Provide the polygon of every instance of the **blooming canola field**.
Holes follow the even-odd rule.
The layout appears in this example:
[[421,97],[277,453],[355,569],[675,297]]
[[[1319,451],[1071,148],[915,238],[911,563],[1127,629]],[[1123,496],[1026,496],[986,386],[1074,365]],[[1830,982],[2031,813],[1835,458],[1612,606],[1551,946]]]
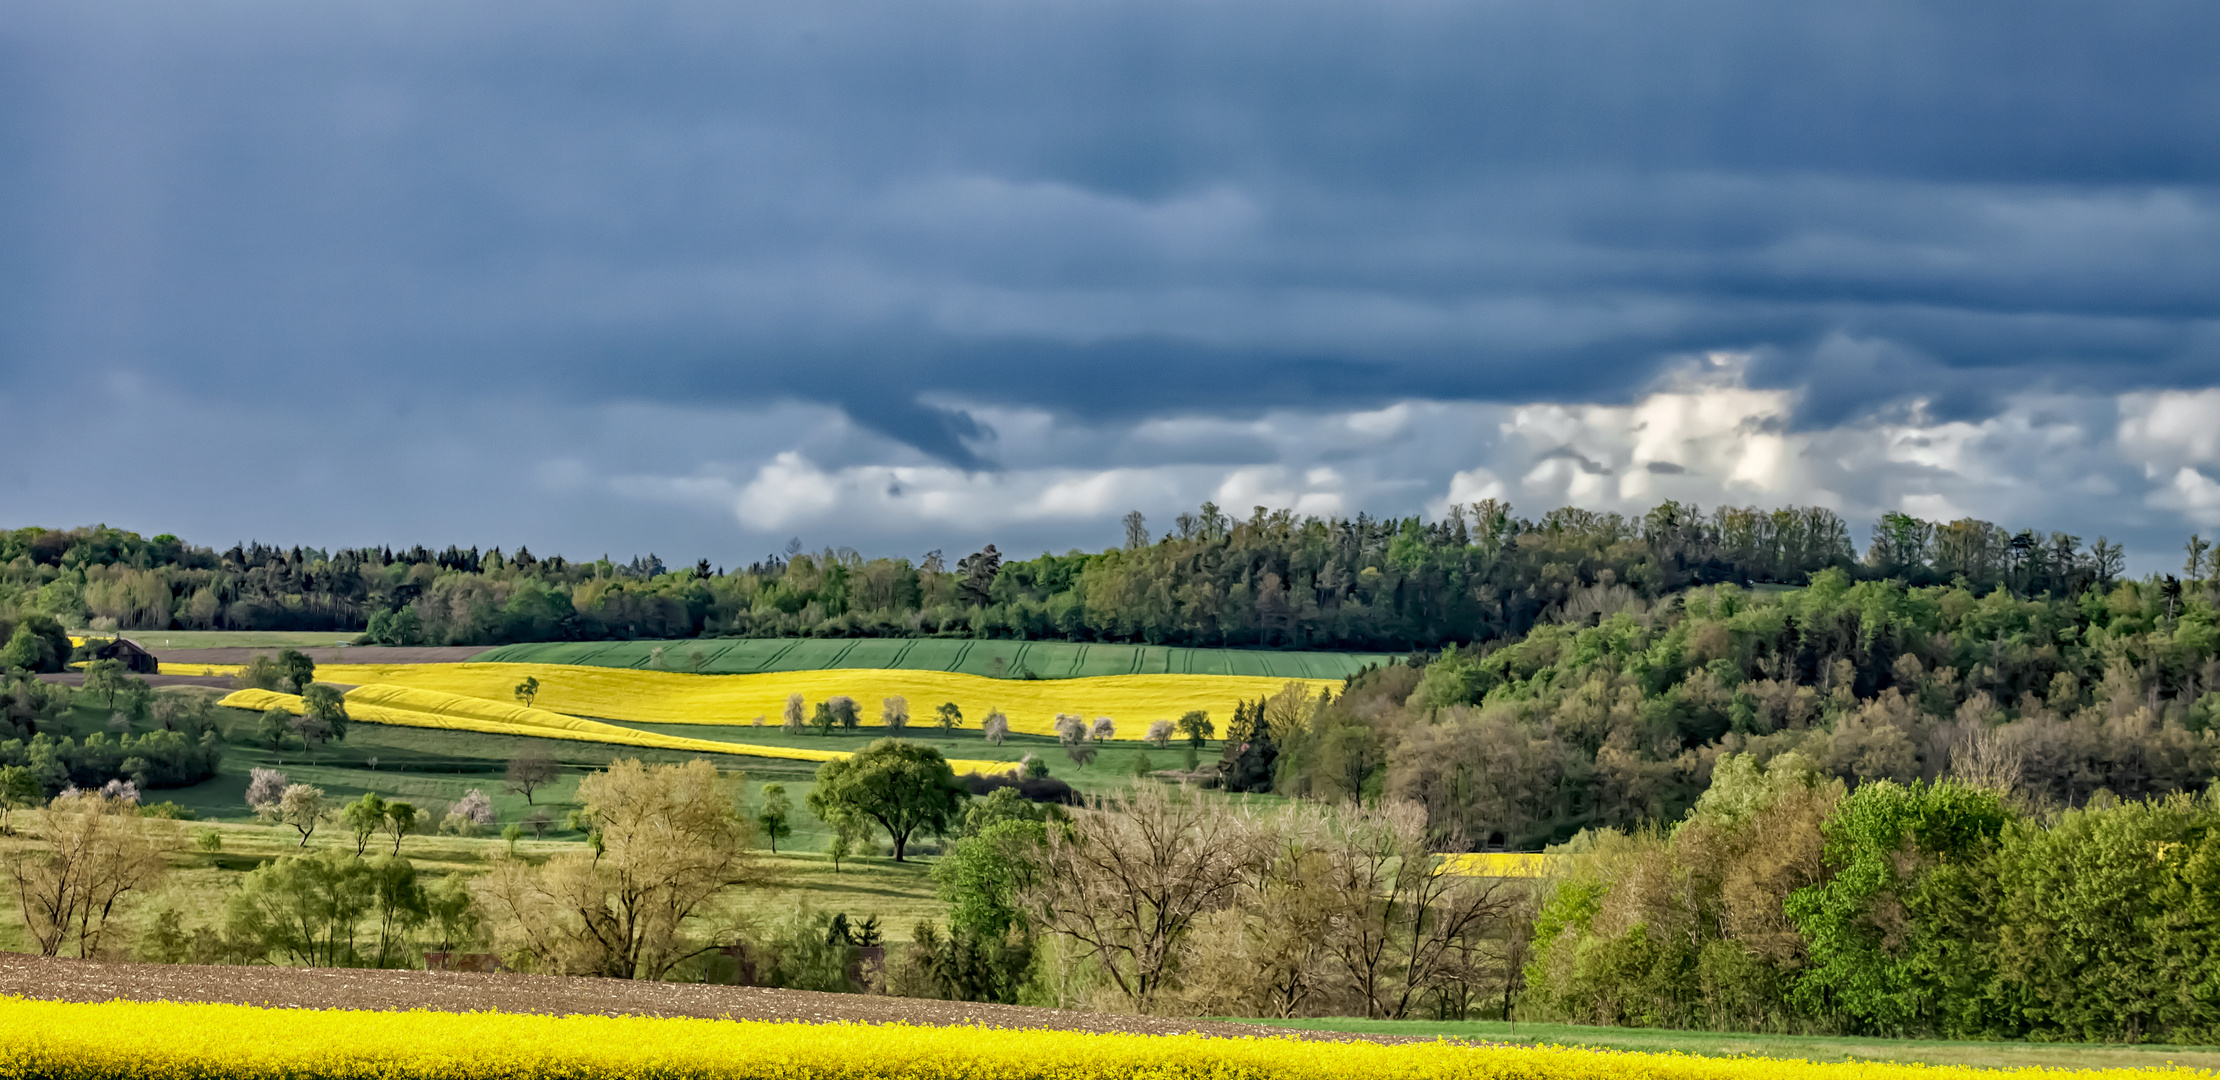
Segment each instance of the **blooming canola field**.
[[[1190,710],[1207,711],[1222,732],[1236,702],[1272,695],[1293,681],[1313,692],[1341,687],[1338,680],[1292,680],[1271,677],[1173,674],[1104,676],[1053,680],[998,679],[953,672],[882,669],[841,669],[737,675],[705,675],[594,666],[511,663],[319,665],[316,678],[331,683],[401,687],[504,703],[514,701],[514,688],[528,677],[539,680],[536,706],[558,713],[637,723],[722,725],[779,724],[789,694],[800,693],[810,705],[840,694],[856,699],[866,725],[878,723],[884,698],[905,697],[914,725],[930,725],[940,703],[955,702],[963,712],[963,726],[974,730],[991,710],[1003,711],[1015,732],[1053,736],[1057,713],[1112,717],[1120,739],[1141,739],[1153,720],[1175,720]],[[163,665],[163,674],[233,674],[236,666]]]
[[603,1078],[610,1080],[1034,1080],[1537,1080],[1994,1080],[2010,1072],[2092,1080],[2205,1075],[2187,1068],[2136,1070],[2004,1070],[1869,1063],[1830,1063],[1612,1052],[1559,1047],[1472,1046],[1446,1042],[1382,1045],[1373,1043],[893,1025],[821,1024],[625,1016],[263,1009],[245,1005],[156,1002],[59,1003],[0,998],[0,1080],[129,1080],[273,1080],[318,1077],[412,1080]]
[[[349,718],[361,722],[617,744],[669,750],[810,761],[830,761],[850,756],[845,752],[744,744],[645,732],[539,709],[410,688],[372,684],[358,687],[344,695]],[[237,691],[220,700],[224,706],[260,711],[278,707],[297,715],[306,708],[300,696],[255,689]],[[956,759],[949,762],[955,772],[990,774],[1015,768],[1012,762]]]

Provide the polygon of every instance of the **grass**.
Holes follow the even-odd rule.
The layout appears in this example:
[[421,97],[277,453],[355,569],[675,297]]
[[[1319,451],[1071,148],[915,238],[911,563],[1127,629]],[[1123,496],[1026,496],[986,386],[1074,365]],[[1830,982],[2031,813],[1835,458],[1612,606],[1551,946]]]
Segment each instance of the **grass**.
[[1748,1056],[1810,1061],[1870,1061],[1989,1067],[2116,1068],[2161,1067],[2171,1064],[2201,1068],[2220,1067],[2220,1048],[2149,1045],[1955,1041],[1701,1032],[1562,1024],[1510,1023],[1496,1020],[1454,1021],[1323,1018],[1284,1020],[1235,1020],[1273,1027],[1463,1039],[1500,1043],[1573,1046],[1628,1051],[1726,1057]]
[[[227,746],[217,776],[190,787],[157,789],[142,793],[147,802],[173,801],[204,821],[260,829],[243,799],[253,768],[275,768],[293,781],[314,784],[336,805],[373,792],[435,810],[475,789],[488,794],[502,823],[521,822],[544,807],[554,823],[548,837],[569,842],[580,838],[559,827],[567,811],[575,808],[578,779],[618,758],[630,757],[653,763],[682,763],[701,754],[561,740],[359,723],[350,726],[347,739],[307,753],[296,744],[279,751],[254,740],[258,716],[241,710],[219,710],[219,727]],[[1054,775],[1085,793],[1100,793],[1129,784],[1142,757],[1153,770],[1184,766],[1184,744],[1157,751],[1135,741],[1102,744],[1095,762],[1083,769],[1072,763],[1054,738],[1013,734],[999,748],[988,743],[978,730],[912,726],[901,734],[955,757],[1016,761],[1031,752],[1047,761]],[[821,851],[832,835],[804,806],[818,766],[814,762],[736,756],[717,760],[718,766],[745,774],[745,803],[758,806],[764,783],[783,783],[794,808],[790,820],[796,834],[782,846],[795,851]],[[787,733],[777,727],[637,724],[644,730],[764,745],[857,750],[890,734],[876,725],[826,735]],[[557,779],[531,798],[505,789],[507,763],[529,749],[545,751],[560,765]],[[75,708],[53,732],[81,737],[107,728],[107,710],[88,702]],[[1214,742],[1200,752],[1203,762],[1216,761],[1222,747]]]
[[[180,851],[162,895],[137,906],[134,922],[167,904],[195,924],[213,920],[241,874],[272,859],[301,850],[297,832],[256,822],[243,797],[253,768],[266,767],[322,789],[333,808],[370,791],[411,802],[434,815],[473,788],[489,794],[501,823],[519,822],[543,810],[552,822],[544,840],[527,838],[518,849],[529,857],[577,849],[584,837],[561,826],[583,776],[621,757],[678,764],[700,754],[526,737],[360,723],[351,726],[346,740],[307,752],[295,745],[279,751],[255,740],[256,714],[227,708],[218,714],[227,752],[215,777],[189,787],[144,791],[146,803],[174,802],[198,816],[182,826],[186,834],[214,827],[223,839],[220,856]],[[783,759],[735,757],[717,760],[720,767],[744,772],[743,803],[752,815],[766,783],[784,783],[793,808],[789,819],[794,831],[775,855],[764,851],[764,884],[740,891],[732,902],[752,918],[772,919],[801,902],[858,919],[876,915],[890,940],[906,942],[917,919],[945,917],[928,878],[933,839],[917,838],[927,857],[898,864],[882,853],[847,859],[838,873],[822,852],[832,835],[805,807],[817,764]],[[1091,767],[1077,768],[1052,737],[1013,735],[996,748],[975,728],[943,732],[936,726],[913,726],[902,733],[954,757],[1016,760],[1030,752],[1047,759],[1054,775],[1091,794],[1127,785],[1144,755],[1152,768],[1176,768],[1184,764],[1184,745],[1157,751],[1135,741],[1103,745]],[[770,745],[856,750],[889,734],[877,725],[822,735],[762,727],[641,724],[647,730]],[[418,835],[405,840],[402,853],[432,872],[477,873],[505,844],[500,839]],[[507,763],[528,748],[543,750],[559,762],[558,779],[527,798],[504,787]],[[87,700],[47,730],[79,737],[109,729],[107,710]],[[0,948],[24,948],[20,911],[11,904],[0,904]],[[309,849],[352,845],[352,838],[337,823],[325,823],[309,840]],[[1215,762],[1222,748],[1214,742],[1201,752],[1204,762]],[[160,693],[204,693],[175,687]]]
[[[181,825],[187,835],[214,827],[222,838],[222,853],[213,857],[186,850],[173,856],[174,871],[154,902],[137,905],[138,918],[165,904],[180,909],[192,923],[215,917],[240,874],[275,858],[300,851],[300,834],[287,827],[258,824],[243,800],[252,768],[279,768],[290,780],[321,787],[334,808],[371,790],[436,813],[471,789],[486,791],[504,825],[545,809],[552,821],[544,840],[525,838],[518,851],[532,858],[580,848],[584,837],[561,826],[567,811],[575,808],[579,779],[620,756],[675,764],[701,755],[557,740],[366,724],[352,725],[346,740],[307,754],[296,746],[280,752],[251,741],[257,716],[237,710],[218,710],[227,752],[216,776],[191,787],[155,789],[142,793],[145,803],[174,802],[197,815]],[[928,863],[871,855],[847,859],[837,873],[822,851],[832,835],[805,807],[816,764],[778,759],[735,758],[718,764],[744,772],[743,805],[752,813],[767,782],[787,785],[795,831],[776,854],[763,850],[764,883],[735,897],[749,914],[769,919],[800,901],[859,919],[876,914],[892,940],[907,940],[914,921],[944,914],[932,891]],[[497,837],[465,838],[433,834],[409,836],[401,853],[431,872],[477,873],[506,845]],[[557,780],[527,798],[504,787],[507,762],[529,746],[549,752],[561,765]],[[79,737],[107,729],[105,709],[82,703],[50,731]],[[0,948],[25,948],[20,910],[0,903]],[[326,822],[309,839],[307,848],[353,847],[352,835],[336,822]],[[881,732],[818,737],[840,749],[861,748]],[[987,747],[974,731],[964,747],[976,751]],[[751,730],[733,729],[734,739],[755,737]]]
[[959,672],[987,677],[1056,679],[1129,674],[1241,675],[1276,678],[1343,679],[1367,664],[1385,663],[1391,656],[1376,654],[1185,648],[1131,644],[922,638],[914,639],[733,639],[525,644],[500,647],[475,657],[482,662],[553,663],[695,672],[702,674],[748,674],[852,668]]

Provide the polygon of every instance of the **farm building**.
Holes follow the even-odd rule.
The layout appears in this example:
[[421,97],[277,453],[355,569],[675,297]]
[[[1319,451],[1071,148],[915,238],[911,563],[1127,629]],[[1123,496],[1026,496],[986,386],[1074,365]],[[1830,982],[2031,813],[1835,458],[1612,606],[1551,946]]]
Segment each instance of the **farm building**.
[[92,660],[117,660],[123,662],[127,670],[139,674],[154,674],[159,672],[159,663],[156,657],[132,641],[119,637],[100,645],[93,651]]

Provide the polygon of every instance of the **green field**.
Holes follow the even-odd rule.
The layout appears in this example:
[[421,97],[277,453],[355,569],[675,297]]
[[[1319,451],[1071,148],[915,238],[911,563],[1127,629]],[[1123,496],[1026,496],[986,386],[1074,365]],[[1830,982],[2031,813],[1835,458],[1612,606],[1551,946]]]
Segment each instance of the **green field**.
[[[1187,648],[1130,644],[923,638],[869,638],[865,639],[704,639],[664,642],[644,641],[524,644],[499,647],[473,658],[481,661],[571,664],[648,669],[658,667],[712,674],[746,674],[852,668],[950,671],[990,677],[1055,679],[1134,674],[1205,674],[1341,680],[1364,666],[1391,660],[1388,654],[1376,654]],[[698,647],[705,656],[697,668],[691,655]]]
[[[331,806],[353,800],[368,791],[409,801],[435,814],[473,788],[490,795],[501,823],[522,823],[543,810],[551,821],[543,839],[527,839],[523,851],[546,855],[584,840],[562,824],[583,775],[621,756],[676,764],[702,755],[581,742],[360,723],[351,725],[346,739],[307,753],[295,746],[279,753],[253,740],[256,715],[240,710],[219,710],[226,754],[216,776],[187,788],[154,788],[142,794],[146,803],[174,802],[196,815],[188,831],[215,825],[223,834],[223,854],[216,858],[181,851],[172,859],[179,871],[164,888],[167,903],[204,916],[216,910],[241,871],[298,849],[296,832],[257,824],[243,799],[252,769],[264,766],[323,789]],[[832,836],[805,807],[817,763],[737,756],[714,759],[719,767],[745,774],[743,801],[753,811],[765,783],[784,783],[793,806],[791,835],[767,869],[767,883],[735,899],[766,919],[801,902],[860,918],[877,914],[892,940],[906,940],[916,919],[941,917],[924,861],[897,864],[885,855],[884,837],[836,873],[822,851]],[[1049,761],[1054,775],[1089,793],[1126,785],[1144,754],[1153,769],[1182,766],[1184,747],[1154,751],[1139,743],[1107,744],[1093,764],[1082,770],[1069,760],[1052,737],[1013,735],[1000,747],[989,745],[978,731],[912,727],[904,736],[936,746],[949,756],[1013,760],[1030,751]],[[886,735],[881,727],[827,735],[791,734],[774,727],[709,729],[683,725],[637,725],[644,728],[734,742],[854,750]],[[402,852],[432,870],[476,871],[503,846],[499,839],[410,836]],[[503,788],[507,763],[529,745],[553,755],[561,766],[560,778],[527,798]],[[46,730],[55,735],[115,734],[107,712],[88,697]],[[22,947],[20,912],[0,904],[0,948]],[[352,843],[337,823],[326,823],[308,844],[313,848]],[[938,849],[936,840],[920,836],[911,850],[926,857]],[[1212,762],[1221,748],[1214,744],[1202,752]],[[164,694],[200,692],[174,687]]]
[[2159,1068],[2175,1065],[2206,1069],[2220,1067],[2220,1048],[2149,1045],[1957,1041],[1731,1033],[1493,1021],[1369,1020],[1352,1018],[1233,1020],[1285,1028],[1466,1039],[1493,1043],[1575,1046],[1623,1051],[1819,1061],[1873,1061],[2004,1068]]
[[[226,754],[217,776],[191,787],[146,791],[148,802],[174,801],[205,819],[244,823],[253,820],[243,798],[253,767],[279,768],[292,780],[316,784],[335,800],[353,800],[368,790],[425,804],[452,802],[474,787],[487,792],[503,822],[521,821],[537,807],[549,807],[557,822],[572,806],[578,777],[622,756],[677,764],[703,755],[608,744],[361,723],[351,724],[347,738],[308,754],[295,746],[279,753],[253,740],[254,713],[222,709]],[[932,745],[949,757],[1016,761],[1028,752],[1047,760],[1052,774],[1083,792],[1100,792],[1129,783],[1137,766],[1164,769],[1184,766],[1184,744],[1157,751],[1138,741],[1099,744],[1099,757],[1084,769],[1072,763],[1052,736],[1013,735],[997,748],[975,729],[944,733],[935,726],[911,726],[903,736]],[[751,802],[765,782],[784,783],[796,808],[794,846],[816,850],[831,836],[802,806],[818,765],[813,761],[737,756],[713,759],[720,768],[744,773]],[[726,742],[856,751],[888,733],[873,725],[852,733],[790,734],[773,725],[762,727],[635,724],[640,729]],[[546,751],[562,765],[562,775],[551,787],[536,793],[533,802],[502,789],[507,763],[529,746]],[[57,734],[85,735],[107,731],[107,712],[88,702],[74,709]],[[1214,741],[1201,752],[1203,762],[1215,762],[1223,747]]]
[[[125,630],[120,634],[150,649],[199,649],[237,647],[248,648],[325,647],[350,643],[360,634],[354,631],[294,632],[274,631]],[[108,636],[104,633],[79,630],[71,632],[79,635]]]

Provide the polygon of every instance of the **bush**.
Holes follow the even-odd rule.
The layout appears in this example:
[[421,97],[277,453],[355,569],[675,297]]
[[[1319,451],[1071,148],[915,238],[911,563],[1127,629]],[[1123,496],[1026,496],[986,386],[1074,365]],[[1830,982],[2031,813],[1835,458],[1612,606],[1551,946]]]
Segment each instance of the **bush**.
[[111,781],[126,780],[141,789],[191,786],[214,775],[223,757],[223,745],[212,730],[195,737],[180,731],[156,731],[138,735],[124,734],[113,739],[100,731],[87,736],[82,741],[39,734],[27,742],[13,739],[0,743],[0,766],[21,766],[29,768],[49,795],[71,785],[83,788],[100,788]]

